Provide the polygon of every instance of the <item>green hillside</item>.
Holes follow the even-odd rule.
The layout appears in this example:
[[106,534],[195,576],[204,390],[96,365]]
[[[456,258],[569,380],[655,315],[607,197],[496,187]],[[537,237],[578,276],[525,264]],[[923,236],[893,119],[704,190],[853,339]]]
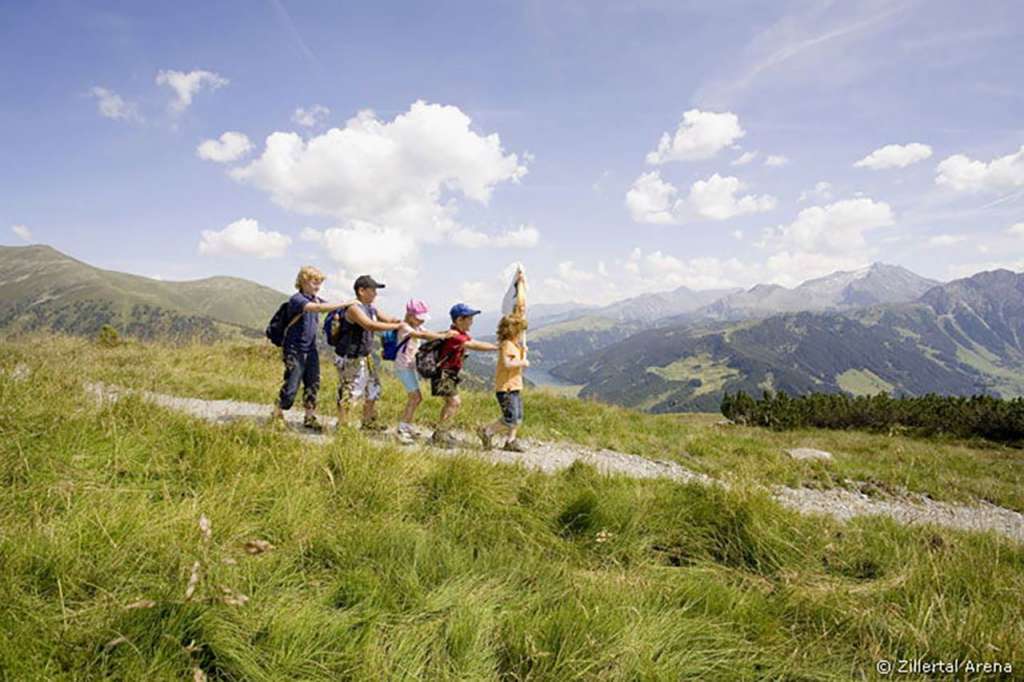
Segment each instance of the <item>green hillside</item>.
[[[902,487],[952,501],[984,498],[1013,509],[1024,509],[1024,461],[1018,451],[946,441],[811,431],[777,434],[746,427],[719,428],[710,417],[637,414],[621,408],[527,393],[525,437],[562,439],[680,462],[732,483],[732,489],[600,475],[582,464],[556,475],[376,443],[347,430],[325,445],[310,444],[249,421],[211,425],[132,398],[102,405],[89,395],[84,382],[95,380],[192,396],[270,401],[280,375],[279,359],[263,343],[170,347],[132,343],[112,348],[48,336],[0,345],[0,676],[8,679],[138,679],[155,680],[604,679],[841,680],[870,678],[878,659],[974,660],[1019,664],[1024,656],[1024,549],[999,536],[902,525],[875,517],[844,523],[785,510],[756,486],[777,482],[827,488],[871,480],[875,490]],[[467,392],[460,427],[495,417],[492,395]],[[837,453],[829,463],[790,460],[783,447],[822,447]],[[398,384],[389,377],[381,410],[392,421],[402,405]],[[434,419],[440,403],[428,398],[421,420]],[[65,371],[70,357],[82,371]]]
[[0,247],[0,328],[10,333],[48,329],[74,334],[93,335],[105,324],[110,324],[123,334],[145,339],[206,340],[242,335],[254,336],[259,334],[285,294],[243,279],[222,277],[182,282],[159,281],[139,276],[99,269],[76,260],[46,246]]

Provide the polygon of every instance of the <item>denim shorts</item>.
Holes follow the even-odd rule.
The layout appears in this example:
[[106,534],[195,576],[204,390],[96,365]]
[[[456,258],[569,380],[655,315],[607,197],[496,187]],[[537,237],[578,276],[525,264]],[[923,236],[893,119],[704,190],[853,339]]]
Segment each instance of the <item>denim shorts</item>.
[[407,391],[411,393],[420,390],[420,382],[418,374],[415,368],[399,367],[395,366],[395,374]]
[[502,423],[509,427],[514,427],[522,423],[524,416],[523,405],[520,391],[499,392],[496,393],[496,397],[501,408],[502,412]]

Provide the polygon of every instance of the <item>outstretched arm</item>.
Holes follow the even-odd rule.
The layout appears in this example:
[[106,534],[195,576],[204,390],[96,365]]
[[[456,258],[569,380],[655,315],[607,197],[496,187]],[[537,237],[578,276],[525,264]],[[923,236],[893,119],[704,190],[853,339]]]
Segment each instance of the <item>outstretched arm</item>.
[[451,338],[459,334],[454,330],[448,330],[445,332],[434,332],[426,330],[413,330],[412,335],[415,338],[427,340],[438,340]]
[[494,352],[499,350],[499,346],[495,344],[473,340],[471,340],[465,344],[465,348],[469,350]]
[[334,310],[346,308],[358,303],[358,298],[340,303],[320,303],[314,302],[306,303],[303,308],[303,312],[314,312],[318,313],[325,312],[330,312]]
[[371,319],[363,310],[360,306],[351,306],[346,311],[346,316],[349,321],[356,324],[369,331],[382,331],[395,330],[400,326],[398,322],[384,322]]

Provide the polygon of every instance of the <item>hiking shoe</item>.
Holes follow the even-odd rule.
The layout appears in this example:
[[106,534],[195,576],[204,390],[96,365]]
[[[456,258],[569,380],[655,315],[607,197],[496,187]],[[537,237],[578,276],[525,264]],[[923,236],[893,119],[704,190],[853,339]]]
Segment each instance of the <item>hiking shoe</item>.
[[435,431],[431,438],[431,444],[437,447],[448,449],[454,448],[457,444],[456,439],[449,432]]
[[303,426],[304,428],[318,432],[323,432],[324,428],[315,415],[306,415],[303,420]]
[[383,423],[378,420],[372,420],[362,424],[361,428],[363,431],[374,432],[382,432],[387,431],[388,427]]
[[396,433],[397,440],[404,445],[411,445],[415,444],[416,440],[415,435],[409,431],[403,430],[398,430]]
[[504,445],[503,450],[512,452],[523,453],[527,451],[525,446],[517,439],[508,442]]
[[484,449],[489,450],[493,448],[493,443],[491,434],[487,430],[485,426],[480,426],[477,430],[477,434],[481,441]]

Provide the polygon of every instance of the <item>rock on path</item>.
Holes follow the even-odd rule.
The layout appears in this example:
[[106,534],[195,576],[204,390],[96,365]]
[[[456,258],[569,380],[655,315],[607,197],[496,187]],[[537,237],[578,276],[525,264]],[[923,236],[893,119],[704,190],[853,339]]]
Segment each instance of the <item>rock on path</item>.
[[[969,531],[993,531],[1024,544],[1024,517],[1021,513],[984,502],[969,506],[941,502],[919,495],[876,497],[843,489],[820,490],[774,486],[771,490],[775,500],[786,507],[805,514],[824,514],[844,522],[858,516],[884,515],[906,524],[931,524]],[[641,479],[665,478],[681,482],[695,482],[707,485],[724,485],[720,480],[687,469],[674,462],[654,460],[606,449],[596,450],[572,443],[524,440],[528,452],[516,453],[497,449],[488,451],[479,446],[475,437],[464,432],[454,432],[460,446],[450,451],[433,447],[426,441],[427,431],[419,428],[417,446],[439,456],[471,456],[500,464],[518,464],[548,473],[564,470],[576,462],[588,464],[605,474],[618,474]],[[182,397],[99,384],[87,384],[86,390],[100,401],[114,401],[131,393],[160,406],[216,423],[244,420],[268,421],[271,411],[269,405],[227,400],[209,400]],[[331,439],[329,435],[313,433],[301,426],[302,414],[285,414],[286,422],[291,433],[308,441],[325,444]],[[321,420],[329,430],[334,427],[336,419]]]

